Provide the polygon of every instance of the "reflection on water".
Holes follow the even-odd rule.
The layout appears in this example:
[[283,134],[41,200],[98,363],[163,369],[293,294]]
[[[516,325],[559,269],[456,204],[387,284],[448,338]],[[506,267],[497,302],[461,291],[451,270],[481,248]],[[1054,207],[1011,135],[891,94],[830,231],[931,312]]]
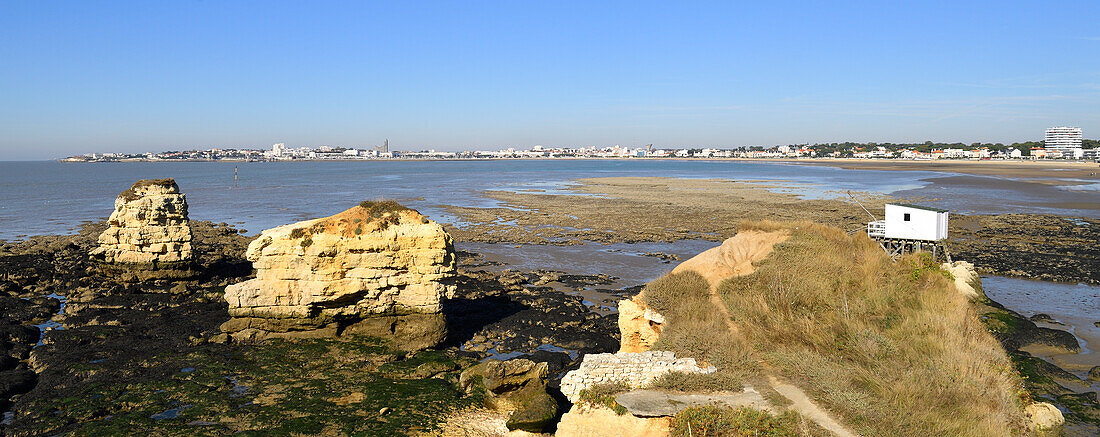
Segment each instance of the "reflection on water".
[[1047,314],[1063,325],[1040,323],[1038,325],[1072,332],[1081,342],[1081,351],[1076,354],[1065,354],[1054,357],[1055,363],[1083,377],[1092,366],[1100,365],[1100,326],[1096,326],[1095,322],[1100,322],[1100,287],[1083,284],[1071,284],[1029,280],[992,276],[982,278],[983,289],[988,297],[1009,309],[1028,317],[1038,314]]

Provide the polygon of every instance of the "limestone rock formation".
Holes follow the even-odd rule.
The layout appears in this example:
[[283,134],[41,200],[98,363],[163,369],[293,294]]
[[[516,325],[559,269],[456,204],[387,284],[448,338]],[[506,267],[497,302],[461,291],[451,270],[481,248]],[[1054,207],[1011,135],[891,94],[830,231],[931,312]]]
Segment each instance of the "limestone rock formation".
[[755,269],[752,263],[765,259],[772,252],[774,245],[785,241],[790,235],[788,231],[765,232],[761,231],[750,230],[739,232],[732,237],[727,239],[719,246],[703,252],[685,261],[672,270],[672,274],[688,271],[695,271],[708,280],[715,287],[722,280],[730,277],[751,274]]
[[664,317],[646,305],[637,295],[633,300],[620,300],[618,308],[618,323],[621,334],[619,353],[633,353],[649,351],[659,338],[664,321]]
[[232,318],[221,327],[235,341],[253,341],[273,337],[323,337],[347,334],[362,334],[391,339],[397,347],[413,350],[434,346],[444,339],[446,329],[441,310],[442,299],[454,293],[454,286],[447,284],[456,271],[452,239],[439,224],[412,210],[390,201],[367,202],[330,217],[305,221],[266,230],[249,245],[246,255],[256,270],[256,278],[226,288],[225,295]]
[[1040,402],[1036,402],[1025,407],[1025,414],[1028,419],[1029,428],[1035,431],[1045,430],[1049,430],[1064,424],[1065,420],[1063,415],[1059,409],[1050,403]]
[[138,181],[116,198],[113,211],[108,220],[108,228],[98,237],[99,246],[91,251],[92,256],[107,263],[148,265],[154,267],[189,262],[192,256],[191,240],[192,236],[188,220],[186,199],[173,179],[147,179]]
[[558,424],[555,436],[560,437],[588,437],[592,436],[615,437],[667,437],[670,433],[670,418],[666,417],[652,418],[641,418],[628,414],[619,414],[606,407],[583,404],[577,404],[563,416]]
[[954,277],[954,284],[959,293],[971,299],[979,296],[979,292],[971,285],[977,281],[980,285],[980,277],[973,264],[965,261],[957,261],[953,263],[945,263],[940,266]]

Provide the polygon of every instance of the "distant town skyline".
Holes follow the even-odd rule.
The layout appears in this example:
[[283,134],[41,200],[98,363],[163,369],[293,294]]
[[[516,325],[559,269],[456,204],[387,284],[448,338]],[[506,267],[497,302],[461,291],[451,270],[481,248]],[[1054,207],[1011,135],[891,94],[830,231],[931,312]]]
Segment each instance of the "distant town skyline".
[[392,148],[449,150],[589,146],[723,147],[841,142],[993,142],[1042,141],[1047,127],[1082,127],[1086,139],[1100,136],[1100,2],[1057,3],[970,1],[911,4],[782,2],[738,4],[724,2],[384,3],[329,2],[305,4],[273,2],[71,2],[6,2],[0,16],[0,160],[48,159],[86,153],[135,153],[215,147],[266,148],[277,141],[292,145],[376,146],[389,137]]

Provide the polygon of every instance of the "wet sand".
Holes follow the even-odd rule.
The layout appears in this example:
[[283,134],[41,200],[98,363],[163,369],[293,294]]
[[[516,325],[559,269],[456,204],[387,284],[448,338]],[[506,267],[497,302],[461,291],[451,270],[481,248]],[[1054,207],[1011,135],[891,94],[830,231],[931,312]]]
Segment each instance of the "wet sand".
[[[989,297],[1008,308],[1028,317],[1038,314],[1048,314],[1055,323],[1036,322],[1037,326],[1068,331],[1078,338],[1082,349],[1076,353],[1057,348],[1032,345],[1023,349],[1085,379],[1092,366],[1100,366],[1100,327],[1095,324],[1100,321],[1100,287],[1081,284],[1065,284],[999,277],[982,277],[983,288]],[[1090,390],[1100,390],[1100,381],[1092,381]]]
[[[787,162],[805,165],[820,165],[837,167],[846,169],[869,170],[933,171],[992,176],[998,176],[1021,179],[1042,178],[1044,183],[1063,185],[1100,182],[1100,164],[1092,162],[1060,161],[1051,160],[1037,161],[999,161],[945,160],[919,161],[899,160],[827,159],[816,159],[812,160],[792,160]],[[1050,179],[1079,179],[1082,181],[1059,181]]]
[[[446,207],[448,212],[462,218],[464,226],[447,230],[460,241],[492,243],[500,242],[571,245],[591,241],[603,243],[663,242],[691,239],[721,241],[735,234],[743,220],[814,221],[853,230],[862,229],[870,218],[854,201],[835,199],[805,199],[789,192],[775,192],[788,189],[789,185],[769,182],[710,179],[682,179],[658,177],[608,177],[582,179],[563,194],[546,194],[535,192],[487,191],[485,196],[500,202],[502,206],[495,208]],[[871,211],[880,211],[889,197],[864,193],[853,193]]]

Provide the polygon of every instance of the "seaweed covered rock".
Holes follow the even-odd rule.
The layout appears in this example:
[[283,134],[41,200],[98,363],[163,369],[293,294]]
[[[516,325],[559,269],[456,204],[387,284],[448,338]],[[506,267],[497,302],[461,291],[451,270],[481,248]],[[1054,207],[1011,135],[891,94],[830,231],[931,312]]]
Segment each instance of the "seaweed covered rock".
[[189,262],[192,257],[192,236],[189,224],[186,199],[173,179],[146,179],[138,181],[117,197],[113,211],[108,220],[108,228],[100,234],[98,240],[99,246],[90,251],[93,257],[106,263],[146,265],[154,268]]
[[525,359],[514,359],[503,361],[491,359],[463,371],[460,377],[460,385],[468,391],[475,391],[477,385],[481,385],[487,396],[487,402],[497,410],[510,413],[505,426],[510,430],[519,430],[536,433],[545,431],[557,418],[560,406],[546,390],[549,372],[547,363],[538,363]]
[[441,226],[415,211],[391,201],[367,202],[330,217],[305,221],[266,230],[249,245],[246,255],[256,270],[256,279],[228,286],[225,295],[232,318],[221,327],[235,341],[254,341],[272,337],[325,337],[349,334],[362,334],[386,338],[402,349],[413,350],[434,346],[445,338],[446,326],[441,311],[441,301],[454,292],[455,259],[452,240]]

